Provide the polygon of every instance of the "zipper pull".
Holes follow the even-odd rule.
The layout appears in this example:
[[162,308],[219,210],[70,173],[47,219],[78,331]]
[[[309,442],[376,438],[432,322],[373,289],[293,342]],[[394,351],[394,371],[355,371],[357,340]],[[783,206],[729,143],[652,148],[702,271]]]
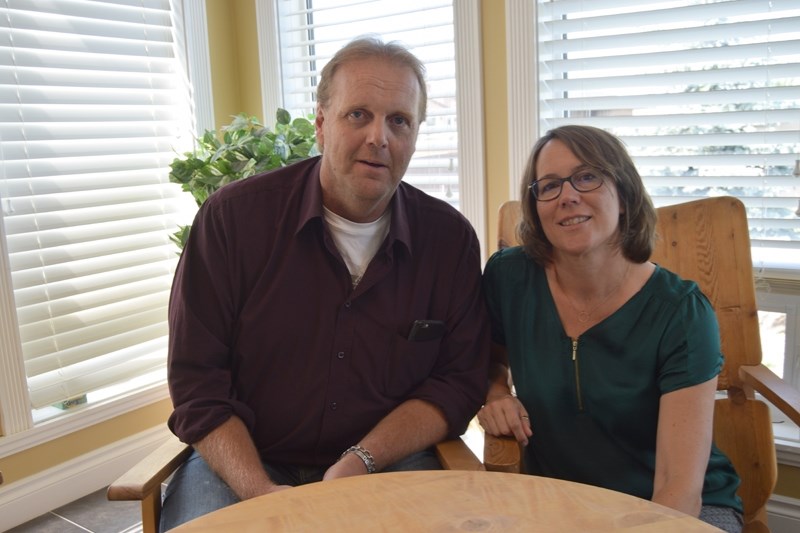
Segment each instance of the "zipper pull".
[[577,357],[577,355],[578,339],[576,339],[578,338],[572,339],[572,360],[575,361]]

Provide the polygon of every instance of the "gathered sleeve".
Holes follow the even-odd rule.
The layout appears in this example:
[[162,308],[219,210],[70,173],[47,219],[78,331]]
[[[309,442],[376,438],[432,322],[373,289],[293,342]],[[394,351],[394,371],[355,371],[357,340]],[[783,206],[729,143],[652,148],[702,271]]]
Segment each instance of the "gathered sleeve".
[[236,308],[228,238],[224,222],[216,214],[213,196],[199,210],[193,223],[189,239],[183,252],[174,278],[169,306],[169,332],[168,381],[174,409],[168,421],[169,428],[184,442],[191,444],[197,442],[233,415],[239,416],[250,429],[254,422],[254,413],[247,405],[233,397],[231,347]]

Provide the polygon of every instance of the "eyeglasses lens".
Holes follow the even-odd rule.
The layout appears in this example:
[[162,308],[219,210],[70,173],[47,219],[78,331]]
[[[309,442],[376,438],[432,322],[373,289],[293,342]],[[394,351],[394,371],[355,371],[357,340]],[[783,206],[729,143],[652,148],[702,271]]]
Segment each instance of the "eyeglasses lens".
[[535,181],[530,187],[535,198],[539,201],[548,201],[553,200],[559,197],[562,191],[565,182],[569,182],[576,191],[583,192],[590,192],[600,187],[603,183],[603,179],[601,175],[595,173],[583,171],[564,178],[545,178]]

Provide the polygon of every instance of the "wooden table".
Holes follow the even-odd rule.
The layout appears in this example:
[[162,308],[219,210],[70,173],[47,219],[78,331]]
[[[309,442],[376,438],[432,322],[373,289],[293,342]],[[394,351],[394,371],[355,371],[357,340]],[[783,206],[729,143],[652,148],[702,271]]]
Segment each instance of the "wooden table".
[[249,500],[201,517],[172,530],[176,533],[221,532],[348,532],[454,532],[575,531],[688,532],[707,532],[719,530],[697,519],[660,505],[624,494],[591,486],[542,477],[494,472],[458,471],[417,471],[366,475],[310,484]]

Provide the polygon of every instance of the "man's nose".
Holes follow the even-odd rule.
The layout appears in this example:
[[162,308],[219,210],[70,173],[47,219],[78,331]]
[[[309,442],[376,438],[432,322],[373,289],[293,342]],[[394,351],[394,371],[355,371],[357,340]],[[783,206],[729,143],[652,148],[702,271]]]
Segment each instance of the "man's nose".
[[369,127],[367,139],[367,143],[374,146],[382,148],[387,145],[387,128],[384,120],[374,120]]

